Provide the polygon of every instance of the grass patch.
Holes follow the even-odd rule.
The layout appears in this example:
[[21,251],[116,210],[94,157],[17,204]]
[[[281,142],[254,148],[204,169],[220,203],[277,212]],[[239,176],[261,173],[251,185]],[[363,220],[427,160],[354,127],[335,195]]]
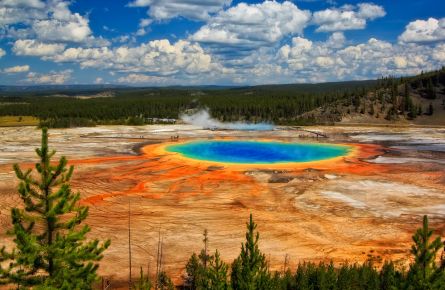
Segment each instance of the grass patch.
[[0,116],[0,127],[4,127],[25,126],[37,126],[39,123],[39,119],[31,116]]

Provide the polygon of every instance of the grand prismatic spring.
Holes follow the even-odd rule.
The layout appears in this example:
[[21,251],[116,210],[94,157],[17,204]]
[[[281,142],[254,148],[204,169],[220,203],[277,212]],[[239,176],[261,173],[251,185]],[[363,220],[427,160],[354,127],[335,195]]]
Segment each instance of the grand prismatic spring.
[[[193,251],[198,252],[202,246],[202,232],[208,229],[210,249],[218,249],[229,263],[238,255],[245,230],[245,222],[251,212],[254,216],[261,235],[260,246],[275,270],[280,270],[287,254],[290,267],[294,267],[301,261],[361,262],[371,257],[378,263],[390,258],[396,261],[408,258],[412,234],[419,224],[423,214],[429,214],[433,226],[443,235],[445,220],[445,151],[443,140],[444,130],[439,128],[323,127],[310,129],[326,134],[329,138],[320,138],[284,127],[268,131],[207,130],[189,125],[168,126],[111,126],[71,129],[54,129],[50,131],[50,145],[61,155],[65,155],[75,167],[72,187],[81,193],[81,203],[91,207],[87,222],[92,228],[92,237],[112,238],[112,245],[101,262],[100,275],[118,281],[126,281],[128,270],[128,208],[131,203],[132,250],[134,273],[141,267],[155,267],[159,232],[163,238],[164,268],[176,281],[181,281],[185,263]],[[10,226],[10,207],[20,204],[11,163],[18,162],[24,167],[34,166],[34,150],[39,144],[40,131],[29,127],[3,129],[0,141],[0,225],[4,230]],[[2,231],[1,238],[6,241],[10,238]],[[181,136],[173,142],[172,136]]]
[[185,157],[194,159],[218,162],[226,163],[247,164],[271,164],[291,162],[308,162],[324,160],[347,155],[351,148],[347,146],[329,144],[307,143],[290,143],[276,142],[254,141],[200,141],[190,142],[178,145],[172,145],[165,148],[169,152],[175,152]]

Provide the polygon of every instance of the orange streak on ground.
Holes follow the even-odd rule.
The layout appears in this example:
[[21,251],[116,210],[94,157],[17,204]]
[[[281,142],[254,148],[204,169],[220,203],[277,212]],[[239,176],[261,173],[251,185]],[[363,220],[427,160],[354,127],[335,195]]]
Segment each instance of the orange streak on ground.
[[70,166],[71,165],[88,164],[99,164],[107,162],[126,161],[136,160],[140,159],[140,156],[114,156],[110,157],[106,157],[90,158],[86,159],[74,160],[69,161]]

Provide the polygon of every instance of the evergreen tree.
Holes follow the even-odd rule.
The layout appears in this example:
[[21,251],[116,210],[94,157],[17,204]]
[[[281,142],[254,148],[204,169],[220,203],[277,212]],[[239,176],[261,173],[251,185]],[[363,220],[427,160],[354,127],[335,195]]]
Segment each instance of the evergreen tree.
[[398,284],[396,271],[392,262],[385,262],[381,270],[380,275],[380,289],[383,290],[396,290],[400,288]]
[[372,116],[374,116],[375,112],[374,106],[374,102],[373,104],[372,102],[369,110],[369,114]]
[[297,270],[295,274],[295,282],[297,287],[295,288],[298,289],[305,290],[309,289],[309,281],[308,276],[305,270],[307,269],[306,264],[298,264]]
[[427,115],[431,115],[429,116],[433,115],[434,109],[432,103],[430,103],[427,110]]
[[418,229],[413,236],[414,245],[412,247],[411,252],[414,256],[415,259],[413,264],[411,264],[408,276],[408,289],[418,290],[429,289],[445,289],[445,283],[443,270],[441,267],[437,267],[435,260],[438,252],[442,247],[442,243],[440,237],[437,237],[431,241],[433,233],[433,230],[429,228],[428,219],[426,215],[423,218],[423,224],[422,228]]
[[145,276],[142,268],[141,266],[140,271],[140,277],[138,282],[134,286],[136,290],[148,290],[152,289],[152,284],[148,276],[148,272]]
[[202,269],[197,253],[193,253],[191,257],[189,259],[186,265],[186,272],[187,274],[185,283],[191,290],[197,289],[197,285],[200,285],[199,281],[201,278],[202,273]]
[[191,289],[208,289],[209,281],[209,273],[208,264],[212,261],[214,257],[209,255],[207,250],[208,244],[208,233],[206,229],[204,232],[204,237],[203,241],[204,243],[204,247],[198,256],[194,252],[187,263],[186,268],[187,275],[186,280],[187,285],[189,285]]
[[427,98],[430,99],[435,99],[436,97],[436,91],[431,78],[429,78],[427,84],[426,88]]
[[[407,112],[412,115],[414,106],[413,101],[410,95],[410,88],[408,83],[405,83],[404,88],[403,108],[403,109],[406,113]],[[415,116],[410,116],[413,118],[415,118]]]
[[175,288],[173,283],[171,279],[166,273],[167,272],[163,271],[161,272],[160,272],[157,278],[158,280],[158,285],[157,289],[160,290],[174,290]]
[[268,267],[265,256],[259,249],[258,243],[259,239],[259,233],[255,231],[257,227],[253,220],[252,214],[251,213],[249,222],[247,225],[246,240],[241,247],[241,253],[234,261],[232,265],[232,271],[231,280],[233,289],[237,290],[270,289],[270,276],[268,271]]
[[14,238],[15,248],[10,252],[3,247],[0,253],[0,272],[0,283],[5,284],[15,283],[24,287],[34,286],[46,289],[90,289],[97,278],[98,261],[102,258],[102,254],[109,245],[110,241],[100,244],[98,240],[86,241],[86,235],[90,230],[89,226],[78,227],[86,218],[88,214],[88,207],[77,205],[81,195],[71,191],[69,182],[73,172],[73,166],[67,168],[67,161],[65,157],[61,157],[57,165],[51,165],[51,159],[56,151],[49,151],[47,129],[43,127],[41,147],[35,150],[41,160],[34,166],[40,178],[35,177],[31,169],[24,171],[15,163],[14,168],[17,177],[20,181],[18,189],[19,194],[24,204],[24,209],[13,208],[11,212],[13,228],[10,233]]
[[207,289],[212,290],[225,290],[229,289],[228,276],[228,266],[220,258],[220,253],[216,250],[212,260],[211,258],[208,272],[208,276],[209,284]]
[[297,287],[295,276],[293,276],[291,271],[288,269],[287,269],[281,278],[281,285],[280,289],[288,290],[293,289],[302,289]]
[[359,282],[360,286],[359,289],[372,290],[376,290],[380,289],[380,283],[379,274],[375,268],[374,267],[371,261],[369,261],[360,266],[356,266],[357,269],[358,267],[359,277]]

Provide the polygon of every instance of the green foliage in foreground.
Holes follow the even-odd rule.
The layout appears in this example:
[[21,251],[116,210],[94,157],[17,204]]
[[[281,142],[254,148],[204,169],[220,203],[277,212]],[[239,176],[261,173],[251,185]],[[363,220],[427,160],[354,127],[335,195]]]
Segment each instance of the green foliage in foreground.
[[259,250],[259,233],[255,231],[258,226],[254,223],[252,215],[250,215],[250,219],[247,225],[246,240],[241,246],[241,252],[238,258],[236,258],[232,264],[231,283],[233,288],[242,290],[257,289],[272,289],[270,284],[270,273],[269,273],[265,255]]
[[69,182],[73,172],[73,166],[67,168],[67,161],[65,157],[61,157],[57,165],[51,165],[51,159],[56,151],[49,151],[47,129],[43,127],[41,147],[35,150],[40,159],[35,166],[38,178],[33,175],[31,169],[24,171],[16,164],[14,168],[17,177],[20,181],[18,191],[25,208],[13,208],[11,213],[13,229],[9,232],[14,238],[15,248],[10,252],[3,247],[0,253],[0,284],[15,284],[21,289],[32,287],[39,289],[91,289],[93,284],[97,279],[98,261],[102,258],[102,254],[111,242],[101,243],[97,240],[86,241],[86,235],[91,229],[86,225],[79,227],[88,215],[88,207],[78,205],[80,195],[71,191]]
[[[295,272],[286,269],[282,272],[269,272],[265,256],[258,248],[259,235],[251,215],[247,224],[246,241],[242,244],[240,254],[233,262],[230,275],[224,262],[220,262],[219,252],[217,250],[214,256],[210,256],[210,266],[221,263],[222,267],[205,267],[202,252],[200,256],[193,254],[189,260],[186,269],[188,276],[182,289],[206,289],[261,290],[265,289],[288,290],[393,290],[401,289],[406,290],[438,290],[445,289],[445,260],[441,258],[440,263],[436,263],[437,254],[442,246],[440,238],[432,239],[433,231],[428,226],[428,218],[424,216],[422,228],[418,229],[413,237],[414,244],[411,250],[414,260],[407,271],[398,268],[391,262],[387,262],[379,269],[375,267],[371,261],[360,264],[345,264],[336,268],[333,264],[319,263],[321,264],[309,263],[299,264]],[[228,281],[229,274],[231,278],[230,285]]]

